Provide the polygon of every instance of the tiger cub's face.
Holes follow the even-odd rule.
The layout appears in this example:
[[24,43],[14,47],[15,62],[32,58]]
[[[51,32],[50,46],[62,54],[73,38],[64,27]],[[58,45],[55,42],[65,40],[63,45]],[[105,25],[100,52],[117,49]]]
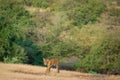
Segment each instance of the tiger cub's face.
[[44,65],[47,65],[49,61],[49,59],[43,59],[44,63]]

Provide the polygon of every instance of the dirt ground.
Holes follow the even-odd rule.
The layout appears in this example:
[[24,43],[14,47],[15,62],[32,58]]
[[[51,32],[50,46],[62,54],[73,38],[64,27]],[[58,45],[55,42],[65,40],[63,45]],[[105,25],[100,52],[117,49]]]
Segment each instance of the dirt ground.
[[44,73],[46,69],[46,67],[37,66],[18,64],[8,64],[0,63],[0,80],[120,80],[120,76],[110,75],[104,75],[96,74],[96,75],[84,73],[76,72],[72,71],[60,70],[60,73],[58,73],[57,74],[56,69],[52,69],[50,73],[45,75]]

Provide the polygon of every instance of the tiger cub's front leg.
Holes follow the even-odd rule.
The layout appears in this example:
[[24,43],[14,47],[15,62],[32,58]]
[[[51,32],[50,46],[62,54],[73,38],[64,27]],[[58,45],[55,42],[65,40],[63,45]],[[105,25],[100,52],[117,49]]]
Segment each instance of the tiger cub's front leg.
[[45,71],[46,74],[50,72],[51,66],[51,64],[49,62],[47,65],[46,73]]

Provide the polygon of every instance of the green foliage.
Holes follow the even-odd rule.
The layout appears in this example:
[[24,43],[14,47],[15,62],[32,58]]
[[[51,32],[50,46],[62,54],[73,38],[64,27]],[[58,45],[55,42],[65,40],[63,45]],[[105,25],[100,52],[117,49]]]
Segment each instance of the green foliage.
[[66,11],[67,11],[68,16],[70,20],[73,20],[73,25],[78,26],[82,26],[80,25],[86,24],[90,22],[95,23],[93,22],[97,21],[97,19],[100,15],[104,9],[104,5],[102,1],[98,0],[73,0],[75,1],[71,0],[68,1],[66,0],[66,2],[67,3],[63,4],[62,9]]
[[27,11],[15,0],[12,1],[8,0],[2,1],[4,0],[0,0],[0,21],[1,19],[0,26],[0,61],[6,62],[7,63],[11,62],[12,63],[26,63],[38,65],[42,65],[43,64],[42,61],[42,54],[39,50],[33,43],[33,42],[30,41],[32,40],[27,40],[28,37],[26,36],[25,29],[34,25],[32,23],[30,20],[31,17]]
[[19,40],[15,42],[20,45],[24,48],[26,56],[28,57],[27,63],[29,64],[38,65],[43,65],[43,57],[42,53],[35,43],[34,43],[29,39],[24,40],[26,41],[23,41]]
[[92,74],[96,74],[98,73],[94,71],[90,71],[88,73]]
[[59,40],[58,37],[49,36],[45,38],[47,38],[46,41],[47,39],[46,43],[45,43],[42,45],[40,45],[42,52],[43,50],[43,55],[48,58],[52,58],[57,57],[57,58],[66,57],[74,55],[80,56],[79,55],[77,52],[79,51],[80,47],[81,46],[78,46],[75,42],[71,41],[64,42]]
[[115,30],[115,31],[110,32],[107,34],[105,36],[101,42],[101,44],[100,45],[92,46],[92,49],[91,49],[89,54],[85,55],[85,57],[81,59],[80,60],[75,66],[81,71],[83,69],[84,69],[88,72],[92,70],[93,71],[99,72],[102,73],[108,73],[119,74],[120,68],[117,66],[120,66],[120,58],[119,60],[120,52],[120,40],[119,36],[120,36],[119,32],[120,34],[119,30]]
[[30,6],[39,7],[43,8],[47,8],[49,5],[48,1],[46,0],[24,0],[22,1],[25,5]]
[[[20,26],[24,26],[22,25],[27,26],[23,24],[26,24],[27,21],[25,21],[29,18],[29,14],[26,12],[28,11],[26,11],[14,1],[6,0],[7,1],[0,0],[0,21],[1,19],[0,26],[0,45],[1,43],[0,48],[0,57],[1,61],[4,61],[5,59],[5,63],[7,60],[7,62],[9,61],[13,62],[11,60],[13,59],[14,61],[14,56],[17,60],[17,62],[24,62],[24,59],[26,59],[26,57],[24,53],[23,55],[24,49],[15,43],[16,40],[19,39],[24,39],[25,36],[23,32],[22,31],[22,27]],[[23,59],[21,58],[17,59],[19,58],[17,58],[18,56],[23,57]],[[22,20],[24,21],[21,21]]]
[[28,61],[24,59],[24,61],[24,62],[23,61],[23,60],[20,59],[20,57],[15,57],[11,58],[9,57],[5,57],[4,60],[5,63],[21,63],[25,63],[26,62]]
[[8,47],[8,48],[5,52],[3,57],[4,61],[4,62],[9,63],[7,62],[16,63],[26,63],[27,61],[27,57],[24,53],[24,49],[20,46],[14,43],[10,46],[11,48]]

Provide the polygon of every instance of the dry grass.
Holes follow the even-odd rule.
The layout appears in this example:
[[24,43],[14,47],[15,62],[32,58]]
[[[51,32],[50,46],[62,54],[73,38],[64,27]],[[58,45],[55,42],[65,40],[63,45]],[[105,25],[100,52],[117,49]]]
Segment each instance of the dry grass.
[[30,65],[16,64],[6,64],[0,63],[0,80],[120,80],[120,76],[116,76],[112,75],[108,76],[109,75],[94,75],[85,73],[81,73],[72,71],[69,71],[61,70],[60,73],[56,73],[56,70],[54,69],[52,69],[50,73],[46,75],[44,73],[46,68],[45,67],[35,66]]

